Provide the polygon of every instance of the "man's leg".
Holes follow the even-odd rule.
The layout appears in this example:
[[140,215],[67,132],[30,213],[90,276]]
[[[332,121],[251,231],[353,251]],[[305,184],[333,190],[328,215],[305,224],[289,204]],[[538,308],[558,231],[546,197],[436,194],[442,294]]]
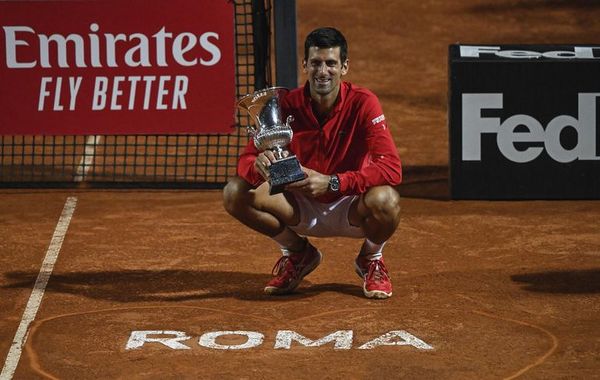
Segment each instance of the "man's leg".
[[273,239],[280,245],[283,255],[277,262],[273,269],[274,278],[265,286],[265,292],[269,294],[284,294],[293,291],[299,284],[302,278],[314,270],[319,264],[322,257],[321,253],[305,239],[287,227],[289,225],[298,225],[300,218],[300,211],[292,195],[283,193],[270,196],[268,183],[264,183],[255,189],[240,177],[235,177],[228,182],[223,193],[224,207],[228,213],[250,228]]
[[360,226],[365,233],[367,239],[374,243],[379,244],[383,243],[391,237],[399,225],[400,219],[400,196],[396,189],[390,186],[377,186],[371,188],[359,197],[350,208],[349,217],[350,224]]
[[349,217],[350,224],[360,226],[365,233],[366,238],[356,261],[356,271],[364,280],[363,291],[368,298],[389,298],[392,294],[392,288],[390,279],[382,257],[382,252],[384,244],[393,234],[397,228],[400,221],[400,195],[392,186],[378,186],[370,189],[359,197],[350,208]]
[[[265,182],[255,189],[248,183],[240,177],[233,177],[224,188],[223,195],[224,207],[228,213],[250,228],[260,233],[273,238],[287,230],[286,225],[296,225],[299,221],[299,213],[295,202],[292,197],[287,196],[283,194],[269,195],[268,184]],[[297,236],[296,241],[291,242],[293,246],[303,243],[302,237]]]

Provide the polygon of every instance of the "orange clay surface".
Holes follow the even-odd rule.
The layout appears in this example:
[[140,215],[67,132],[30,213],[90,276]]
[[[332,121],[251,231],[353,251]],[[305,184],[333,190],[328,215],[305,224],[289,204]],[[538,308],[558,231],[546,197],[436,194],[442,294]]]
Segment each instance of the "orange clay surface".
[[[394,297],[381,302],[363,298],[361,284],[352,267],[361,241],[349,239],[312,239],[324,254],[324,261],[291,296],[269,297],[261,293],[279,253],[274,243],[237,223],[223,210],[219,191],[0,190],[0,358],[6,358],[67,196],[77,197],[77,205],[37,315],[33,321],[14,378],[96,379],[101,378],[191,378],[407,379],[594,378],[600,373],[600,201],[489,202],[448,200],[447,85],[447,45],[451,43],[594,43],[600,32],[600,6],[595,1],[435,1],[333,1],[298,0],[299,45],[308,31],[322,25],[334,25],[346,34],[350,43],[350,81],[372,89],[380,98],[405,167],[401,225],[384,250],[394,285]],[[248,331],[264,337],[262,343],[246,349],[222,350],[200,344],[208,332]],[[162,331],[168,333],[151,337],[167,339],[179,331],[185,349],[175,349],[159,342],[147,342],[136,349],[126,349],[134,331]],[[365,350],[358,348],[391,331],[403,331],[432,348],[422,349],[397,336]],[[290,330],[315,342],[314,348],[293,340],[289,349],[276,349],[277,335]],[[319,339],[339,331],[353,331],[348,349],[336,349],[333,342],[317,345]],[[238,347],[249,341],[246,335],[235,333],[213,340],[223,347]]]

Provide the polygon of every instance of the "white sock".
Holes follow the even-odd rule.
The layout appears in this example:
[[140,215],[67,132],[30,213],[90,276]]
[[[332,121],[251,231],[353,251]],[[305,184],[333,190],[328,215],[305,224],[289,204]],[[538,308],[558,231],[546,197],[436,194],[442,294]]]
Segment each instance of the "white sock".
[[284,255],[287,255],[291,251],[289,247],[297,246],[300,239],[307,241],[307,239],[299,235],[295,232],[287,227],[285,227],[283,231],[277,235],[271,238],[278,243]]
[[365,239],[365,240],[361,249],[360,255],[370,260],[376,260],[382,258],[382,254],[383,248],[386,242],[379,244],[371,242],[369,239]]

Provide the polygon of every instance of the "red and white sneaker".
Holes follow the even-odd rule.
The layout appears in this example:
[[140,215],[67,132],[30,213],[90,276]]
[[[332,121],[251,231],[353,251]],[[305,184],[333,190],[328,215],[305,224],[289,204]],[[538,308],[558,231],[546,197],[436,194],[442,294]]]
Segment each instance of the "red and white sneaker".
[[357,274],[364,280],[363,291],[366,297],[371,298],[384,299],[392,296],[392,288],[391,279],[384,263],[383,258],[372,260],[359,256],[355,259],[355,269]]
[[305,249],[301,252],[288,252],[277,261],[272,270],[273,278],[269,281],[264,289],[265,294],[274,295],[287,294],[295,290],[303,278],[314,270],[321,263],[322,257],[321,252],[307,241]]

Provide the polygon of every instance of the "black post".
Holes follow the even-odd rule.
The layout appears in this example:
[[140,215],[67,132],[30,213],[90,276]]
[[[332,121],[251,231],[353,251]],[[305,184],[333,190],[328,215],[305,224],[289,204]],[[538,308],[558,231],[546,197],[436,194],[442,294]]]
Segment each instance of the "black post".
[[254,83],[255,91],[267,87],[268,56],[269,38],[269,25],[264,0],[252,0],[252,9],[253,15],[252,19],[253,29],[254,77]]
[[275,45],[276,82],[278,86],[293,88],[297,87],[297,45],[296,40],[297,36],[296,25],[296,0],[273,0],[274,13]]

